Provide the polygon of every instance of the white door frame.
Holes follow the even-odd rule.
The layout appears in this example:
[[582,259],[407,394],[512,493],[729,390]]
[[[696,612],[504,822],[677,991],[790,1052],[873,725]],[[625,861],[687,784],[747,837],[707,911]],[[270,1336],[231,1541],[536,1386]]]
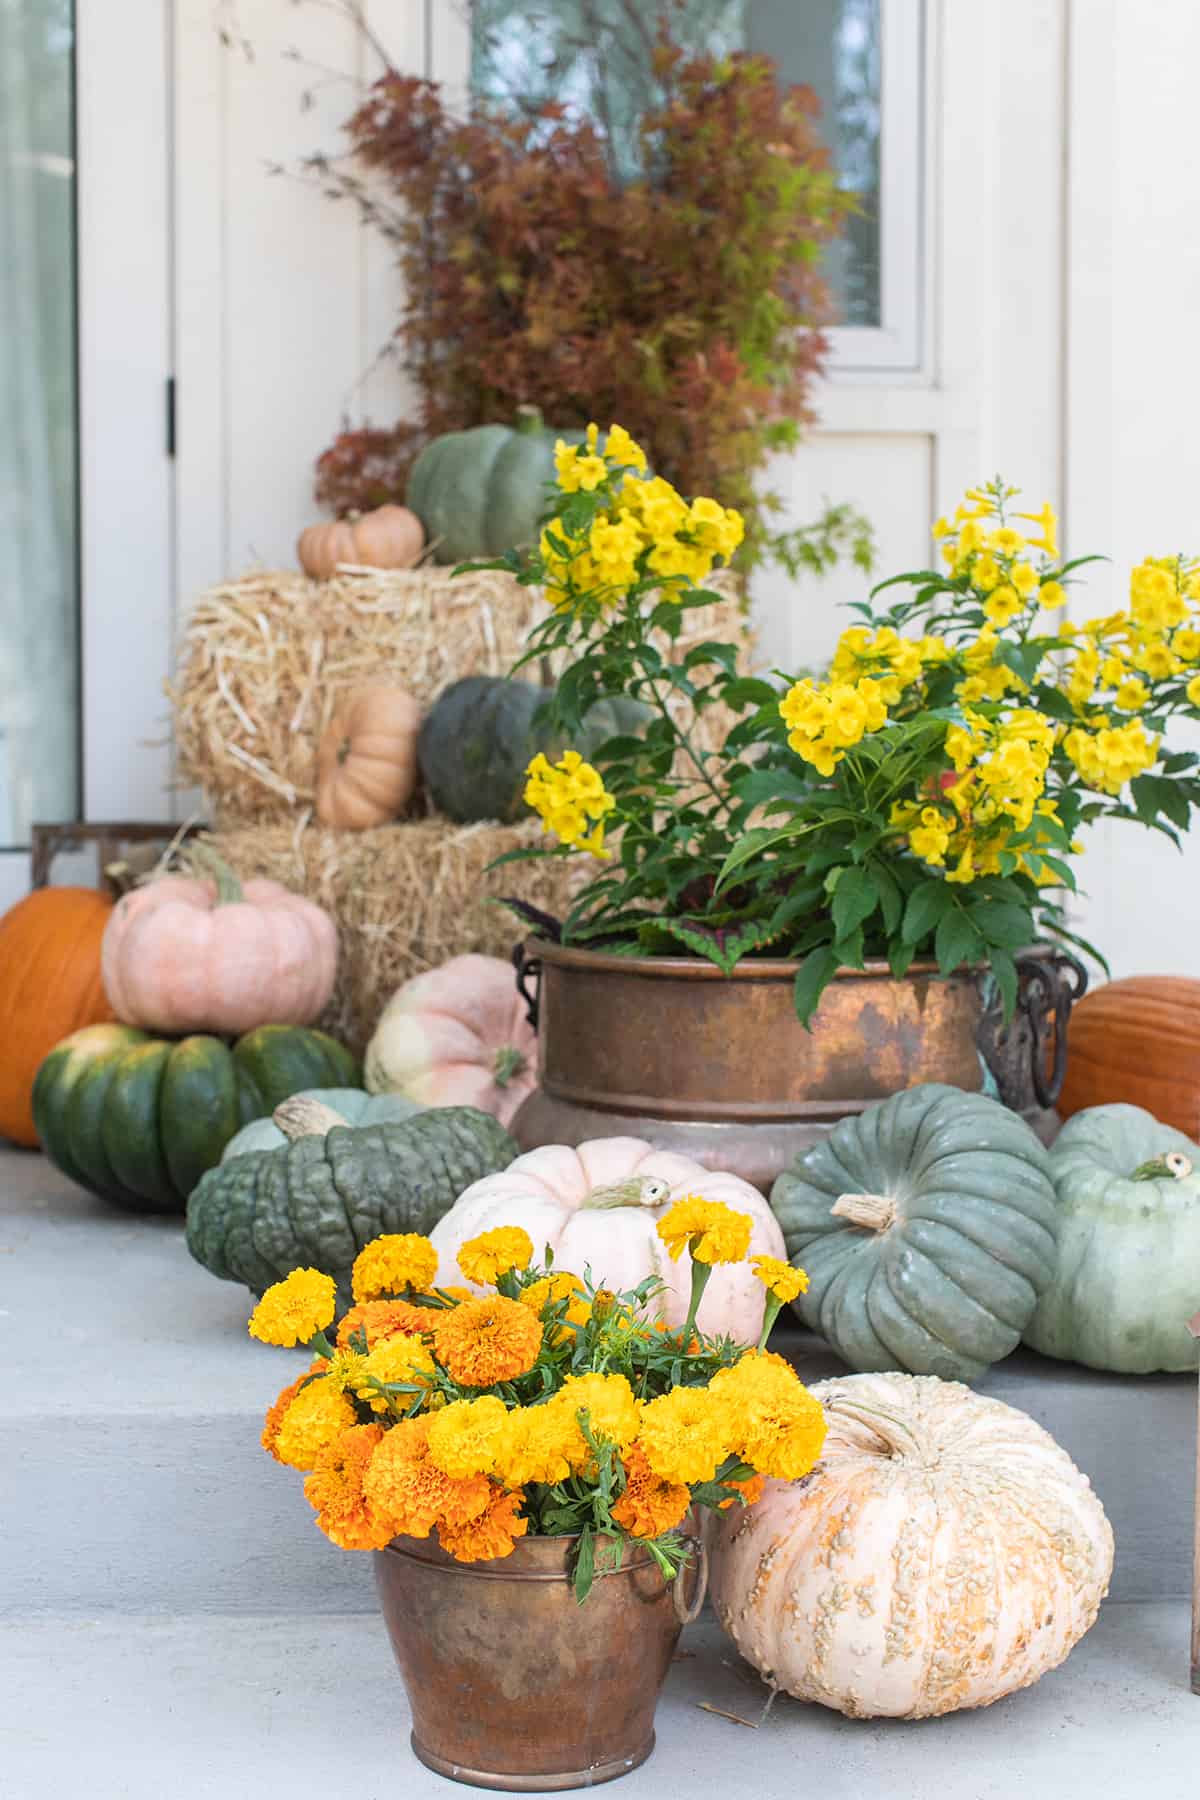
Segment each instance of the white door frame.
[[[119,31],[110,0],[76,0],[75,54],[79,512],[82,817],[86,819],[171,819],[170,755],[163,684],[171,665],[173,618],[173,473],[167,438],[167,383],[172,369],[170,218],[171,152],[170,9],[159,0],[122,0]],[[0,910],[29,888],[29,854],[0,853]]]

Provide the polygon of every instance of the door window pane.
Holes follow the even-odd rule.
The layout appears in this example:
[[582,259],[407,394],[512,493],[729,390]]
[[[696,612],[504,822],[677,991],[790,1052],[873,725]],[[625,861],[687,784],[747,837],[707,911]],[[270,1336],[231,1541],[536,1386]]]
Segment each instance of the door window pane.
[[0,850],[26,845],[33,819],[68,819],[77,816],[79,680],[77,572],[77,452],[75,366],[73,0],[0,0],[0,772]]
[[[842,325],[880,325],[880,111],[881,77],[879,0],[684,0],[668,13],[674,38],[692,52],[748,50],[772,55],[785,82],[808,84],[822,101],[822,131],[844,184],[856,194],[860,207],[827,255],[827,269]],[[472,92],[514,110],[556,101],[590,117],[613,141],[615,161],[629,179],[638,175],[636,123],[657,96],[650,60],[656,7],[647,0],[544,0],[534,8],[505,0],[474,0],[472,15]]]

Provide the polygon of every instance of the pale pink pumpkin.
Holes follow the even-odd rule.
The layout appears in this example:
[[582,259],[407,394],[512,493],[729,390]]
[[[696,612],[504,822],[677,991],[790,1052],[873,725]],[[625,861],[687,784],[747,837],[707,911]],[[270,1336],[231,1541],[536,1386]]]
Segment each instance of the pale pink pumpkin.
[[101,958],[103,983],[116,1017],[126,1024],[171,1035],[199,1032],[236,1036],[267,1023],[306,1025],[316,1019],[331,999],[337,963],[337,936],[333,920],[320,907],[269,879],[252,879],[242,884],[216,854],[199,845],[190,853],[195,866],[213,868],[213,877],[166,875],[127,894],[118,902],[103,936]]
[[[460,1246],[475,1235],[502,1225],[523,1227],[533,1241],[535,1262],[544,1262],[546,1247],[553,1250],[554,1268],[582,1276],[588,1267],[597,1286],[626,1292],[653,1274],[666,1283],[654,1309],[669,1325],[681,1326],[687,1315],[691,1286],[691,1261],[686,1249],[675,1263],[657,1233],[657,1224],[674,1202],[694,1193],[750,1216],[753,1227],[748,1255],[787,1257],[781,1230],[761,1192],[734,1174],[710,1171],[689,1158],[631,1137],[612,1137],[570,1146],[546,1145],[518,1157],[507,1169],[474,1182],[435,1227],[430,1238],[439,1253],[439,1284],[463,1283],[456,1259]],[[696,1320],[706,1334],[727,1334],[740,1342],[756,1342],[762,1327],[766,1292],[748,1262],[714,1265]]]
[[364,1079],[370,1093],[398,1093],[425,1107],[469,1105],[489,1113],[507,1125],[536,1083],[536,1038],[510,964],[496,957],[467,953],[407,981],[389,1001],[366,1052]]

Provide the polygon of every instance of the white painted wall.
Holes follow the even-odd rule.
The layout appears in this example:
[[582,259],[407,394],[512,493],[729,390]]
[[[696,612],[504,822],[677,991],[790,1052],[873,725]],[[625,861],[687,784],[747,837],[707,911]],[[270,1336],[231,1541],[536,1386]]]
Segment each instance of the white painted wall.
[[[1192,92],[1200,55],[1200,11],[1191,0],[1159,0],[1152,13],[1138,0],[928,0],[924,347],[920,368],[830,379],[819,394],[820,429],[771,475],[795,522],[812,519],[824,498],[855,501],[876,523],[882,572],[923,565],[929,554],[928,523],[971,483],[996,472],[1061,509],[1070,550],[1108,550],[1122,572],[1145,553],[1200,546],[1191,437],[1200,408],[1200,364],[1191,349],[1193,296],[1200,286],[1200,225]],[[213,0],[175,0],[176,349],[179,390],[176,581],[180,598],[253,562],[290,563],[297,530],[312,517],[312,462],[346,418],[394,419],[404,402],[394,370],[371,366],[395,315],[395,286],[387,257],[345,208],[267,167],[332,145],[369,62],[349,25],[328,8],[258,0],[240,10],[255,60],[217,42]],[[1122,973],[1151,967],[1200,974],[1200,945],[1185,897],[1200,847],[1183,859],[1130,826],[1101,837],[1088,855],[1082,923]],[[795,585],[769,572],[756,581],[755,606],[765,655],[791,666],[827,657],[860,582],[851,573]],[[459,0],[375,0],[371,18],[401,65],[461,82],[464,44]],[[1082,602],[1090,611],[1105,603],[1103,576]]]

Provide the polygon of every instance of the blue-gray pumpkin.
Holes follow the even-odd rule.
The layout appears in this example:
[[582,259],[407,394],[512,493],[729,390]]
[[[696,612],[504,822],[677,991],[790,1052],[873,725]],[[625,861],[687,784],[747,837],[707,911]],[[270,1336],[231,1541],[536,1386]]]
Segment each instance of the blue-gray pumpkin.
[[406,504],[420,518],[436,561],[442,565],[501,555],[509,549],[527,547],[537,542],[540,521],[547,508],[548,489],[555,480],[554,445],[558,436],[577,444],[583,437],[579,432],[546,430],[537,408],[521,407],[513,425],[488,424],[434,438],[416,459],[407,481]]
[[[416,1102],[396,1094],[371,1094],[361,1088],[307,1088],[293,1097],[299,1101],[315,1101],[334,1111],[347,1126],[402,1121],[425,1109]],[[282,1148],[291,1140],[272,1115],[248,1123],[227,1143],[221,1158],[222,1163],[248,1153]]]
[[1016,1347],[1054,1273],[1056,1257],[1057,1210],[1047,1151],[1020,1117],[987,1097],[937,1083],[908,1090],[841,1122],[779,1177],[770,1196],[793,1262],[808,1271],[810,1288],[794,1302],[796,1312],[856,1371],[900,1370],[969,1382]]

